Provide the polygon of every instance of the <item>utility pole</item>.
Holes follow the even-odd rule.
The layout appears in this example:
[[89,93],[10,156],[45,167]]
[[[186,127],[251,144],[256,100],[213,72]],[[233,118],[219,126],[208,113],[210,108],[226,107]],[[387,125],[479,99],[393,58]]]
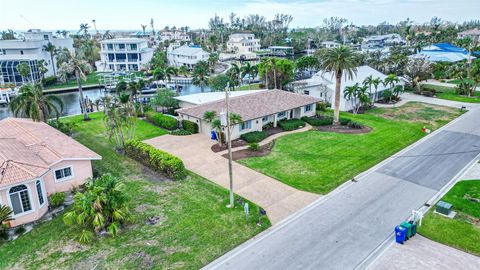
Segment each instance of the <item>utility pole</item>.
[[233,182],[232,161],[231,140],[230,118],[229,103],[230,88],[229,84],[228,82],[225,91],[226,113],[227,136],[228,158],[229,179],[230,187],[230,204],[226,207],[232,208],[234,207],[234,203]]

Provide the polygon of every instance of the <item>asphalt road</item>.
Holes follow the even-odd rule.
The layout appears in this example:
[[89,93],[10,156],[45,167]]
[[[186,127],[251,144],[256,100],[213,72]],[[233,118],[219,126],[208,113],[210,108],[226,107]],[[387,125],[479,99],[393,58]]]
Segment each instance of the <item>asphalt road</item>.
[[300,214],[273,228],[268,232],[240,246],[208,265],[207,269],[354,269],[391,235],[394,227],[408,217],[412,209],[417,209],[423,205],[480,153],[480,127],[477,123],[480,118],[480,110],[472,110],[450,125],[434,134],[424,141],[393,157],[389,161],[365,175],[335,194],[316,203]]

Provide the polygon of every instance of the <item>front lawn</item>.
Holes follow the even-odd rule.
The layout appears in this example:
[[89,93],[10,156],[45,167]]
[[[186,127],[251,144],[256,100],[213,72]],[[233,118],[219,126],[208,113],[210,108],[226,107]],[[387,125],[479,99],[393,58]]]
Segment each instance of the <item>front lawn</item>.
[[258,90],[260,89],[260,83],[251,83],[250,85],[250,89],[249,89],[249,85],[248,84],[246,85],[241,86],[239,89],[235,89],[238,90]]
[[[254,157],[238,161],[241,163],[298,189],[321,194],[326,194],[341,184],[411,144],[424,136],[421,130],[424,125],[432,129],[437,128],[459,115],[460,111],[451,112],[449,108],[433,105],[414,104],[407,104],[406,109],[401,107],[386,109],[377,109],[362,115],[355,115],[347,113],[342,113],[342,117],[348,118],[372,128],[371,132],[364,134],[341,134],[329,132],[310,131],[288,135],[277,139],[271,153],[263,157]],[[443,114],[437,113],[437,109],[445,112]],[[408,114],[400,113],[408,111]]]
[[[77,87],[77,84],[76,79],[70,79],[63,83],[61,82],[48,86],[44,87],[45,90],[49,90],[62,88],[73,87]],[[82,80],[82,86],[86,86],[97,85],[99,84],[99,79],[96,72],[95,72],[88,74],[86,80]]]
[[438,242],[442,243],[467,252],[480,256],[480,201],[480,180],[466,180],[457,183],[441,200],[445,201],[453,205],[453,209],[457,214],[454,219],[450,219],[437,214],[433,213],[433,209],[429,211],[423,220],[422,225],[419,229],[419,233],[426,237]]
[[[0,269],[159,269],[198,269],[218,257],[267,228],[270,224],[266,217],[259,217],[258,208],[250,202],[250,216],[247,222],[242,208],[238,206],[233,210],[225,207],[228,203],[228,191],[191,172],[186,180],[172,182],[155,173],[129,158],[116,152],[103,133],[105,129],[102,122],[102,113],[92,113],[88,122],[81,121],[82,116],[64,118],[63,121],[73,121],[79,123],[74,138],[103,156],[103,160],[94,162],[94,169],[97,174],[109,173],[122,177],[127,187],[131,200],[135,221],[126,228],[115,238],[103,237],[83,246],[72,239],[78,234],[74,228],[66,227],[60,216],[39,226],[32,231],[11,242],[0,244]],[[136,138],[142,140],[165,134],[165,131],[143,121],[138,121]],[[158,217],[161,221],[153,226],[145,224],[147,217]],[[262,227],[256,224],[261,219]]]
[[480,103],[480,92],[476,91],[474,92],[474,96],[472,97],[465,96],[457,94],[454,88],[451,87],[434,85],[424,84],[425,87],[436,90],[435,94],[437,98],[461,102],[472,103]]

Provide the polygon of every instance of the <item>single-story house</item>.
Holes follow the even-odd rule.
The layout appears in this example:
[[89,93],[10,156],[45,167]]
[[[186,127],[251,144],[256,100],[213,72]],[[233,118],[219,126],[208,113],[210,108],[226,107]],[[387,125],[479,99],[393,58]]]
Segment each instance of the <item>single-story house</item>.
[[[275,128],[280,120],[295,118],[299,119],[304,116],[315,116],[316,103],[320,101],[318,98],[296,93],[289,92],[281,90],[267,90],[229,98],[229,107],[231,112],[241,116],[243,122],[234,126],[232,130],[232,139],[236,139],[245,133],[256,131],[262,131],[265,126],[271,123]],[[205,112],[210,111],[214,111],[219,115],[226,112],[225,99],[209,102],[194,106],[183,108],[177,110],[180,120],[188,120],[198,124],[200,133],[210,136],[212,129],[210,124],[203,119]]]
[[[312,96],[320,99],[324,102],[332,104],[332,108],[334,108],[334,97],[336,82],[336,80],[332,73],[327,72],[327,73],[320,71],[309,79],[298,81],[291,83],[291,87],[294,92]],[[357,83],[361,86],[367,77],[372,76],[374,78],[378,78],[382,81],[388,76],[368,66],[361,66],[357,68],[357,72],[353,79],[351,80],[345,76],[342,77],[341,86],[341,95],[340,110],[345,111],[353,110],[351,101],[344,98],[344,89]],[[384,91],[391,88],[387,84],[387,86],[380,82],[377,89],[377,96],[375,101],[380,100]],[[374,96],[375,89],[372,85],[372,100]],[[404,83],[401,79],[398,85],[403,85]]]
[[[174,99],[178,100],[179,106],[181,108],[186,108],[214,101],[223,100],[225,99],[225,92],[205,92],[203,93],[199,93],[181,96],[174,97]],[[259,92],[267,90],[244,90],[240,91],[230,91],[230,97],[240,96]]]
[[29,119],[7,118],[0,121],[0,204],[9,206],[13,211],[14,220],[9,222],[12,227],[35,221],[42,217],[48,210],[48,196],[54,193],[67,191],[74,187],[84,184],[87,179],[92,177],[92,168],[91,161],[102,159],[99,155],[71,138],[45,123],[41,122],[34,122]]

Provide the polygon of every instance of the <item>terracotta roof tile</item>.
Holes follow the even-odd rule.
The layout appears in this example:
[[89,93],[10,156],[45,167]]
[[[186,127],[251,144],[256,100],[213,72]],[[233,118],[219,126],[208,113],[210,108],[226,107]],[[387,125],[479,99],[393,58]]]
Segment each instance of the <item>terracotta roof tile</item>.
[[[244,121],[255,119],[296,108],[315,103],[320,101],[320,99],[306,95],[280,90],[269,90],[256,93],[240,96],[230,98],[229,102],[231,111],[233,113],[239,114]],[[178,109],[177,112],[183,114],[202,119],[205,112],[208,111],[215,111],[219,113],[226,110],[224,98],[223,100],[210,102],[188,108]]]

